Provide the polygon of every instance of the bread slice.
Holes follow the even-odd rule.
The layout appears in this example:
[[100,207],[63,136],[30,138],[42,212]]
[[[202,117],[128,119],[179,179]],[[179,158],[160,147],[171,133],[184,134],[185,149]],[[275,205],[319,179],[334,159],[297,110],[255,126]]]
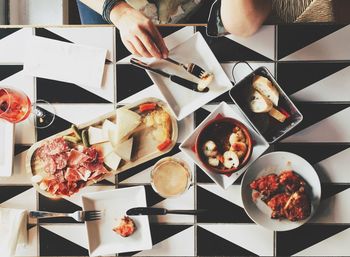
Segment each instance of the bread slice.
[[266,97],[255,90],[254,89],[251,96],[250,105],[250,109],[255,113],[266,113],[270,111],[273,107],[273,105],[271,101]]
[[275,86],[274,86],[270,80],[262,76],[256,75],[253,79],[253,88],[272,101],[272,102],[274,106],[278,106],[279,98],[279,93]]
[[274,108],[273,108],[269,111],[269,115],[277,120],[282,123],[286,120],[287,116],[286,116],[282,113],[276,109]]

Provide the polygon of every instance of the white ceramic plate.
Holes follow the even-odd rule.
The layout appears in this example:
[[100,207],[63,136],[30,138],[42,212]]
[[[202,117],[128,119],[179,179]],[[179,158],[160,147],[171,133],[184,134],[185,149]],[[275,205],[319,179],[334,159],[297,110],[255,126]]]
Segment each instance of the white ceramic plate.
[[148,216],[133,216],[132,219],[134,220],[136,227],[136,231],[131,236],[124,238],[117,234],[112,230],[117,224],[117,220],[125,215],[127,210],[134,207],[147,207],[146,200],[145,189],[142,185],[141,186],[133,187],[86,194],[82,196],[83,210],[102,210],[104,213],[102,220],[85,222],[87,230],[89,250],[91,256],[109,255],[124,252],[128,252],[146,250],[152,248],[152,242],[149,224]]
[[14,147],[14,124],[3,120],[0,120],[0,177],[10,177],[12,174],[13,165]]
[[[182,63],[195,63],[207,71],[214,73],[214,79],[210,85],[209,84],[210,91],[206,93],[200,93],[190,90],[170,81],[170,80],[152,72],[147,72],[152,80],[157,86],[169,105],[177,119],[181,120],[210,101],[231,89],[232,85],[229,79],[209,47],[201,34],[197,32],[189,39],[173,48],[170,53],[170,57]],[[182,77],[195,81],[197,78],[190,74],[180,67],[163,60],[154,60],[151,64],[151,66]]]
[[[306,223],[312,216],[315,212],[319,204],[321,196],[321,186],[319,178],[314,168],[306,160],[295,154],[287,152],[273,152],[265,155],[258,159],[254,164],[250,166],[243,178],[241,188],[242,199],[245,210],[251,219],[256,223],[270,230],[279,231],[285,231],[294,229]],[[279,174],[285,170],[292,170],[301,176],[309,185],[311,189],[311,203],[312,207],[311,214],[307,219],[300,221],[292,222],[286,219],[280,220],[272,219],[270,218],[271,210],[264,202],[259,199],[253,202],[252,195],[252,191],[249,186],[252,181],[262,176],[273,173]]]
[[[261,155],[268,149],[269,145],[265,139],[259,134],[254,130],[247,120],[235,105],[229,105],[224,102],[221,102],[216,109],[211,112],[208,116],[183,142],[180,146],[181,151],[183,152],[197,164],[214,182],[220,186],[225,189],[232,185],[249,166]],[[255,142],[252,153],[251,157],[247,164],[238,171],[229,176],[213,172],[206,168],[199,159],[194,151],[192,150],[198,135],[208,122],[215,118],[219,114],[228,117],[233,118],[243,123],[248,129],[252,137],[253,142]]]

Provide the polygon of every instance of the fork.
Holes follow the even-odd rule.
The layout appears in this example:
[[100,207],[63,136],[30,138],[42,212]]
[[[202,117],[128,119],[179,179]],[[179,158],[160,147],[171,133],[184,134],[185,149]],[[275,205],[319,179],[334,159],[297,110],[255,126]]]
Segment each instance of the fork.
[[182,64],[175,60],[170,58],[166,58],[165,60],[181,67],[185,69],[186,71],[199,78],[202,79],[209,75],[209,73],[204,70],[204,69],[197,65],[193,63]]
[[102,219],[101,218],[102,212],[100,211],[77,211],[73,213],[57,213],[53,212],[37,211],[30,211],[29,213],[29,217],[32,218],[40,219],[45,218],[52,218],[69,217],[74,219],[79,222],[98,220]]

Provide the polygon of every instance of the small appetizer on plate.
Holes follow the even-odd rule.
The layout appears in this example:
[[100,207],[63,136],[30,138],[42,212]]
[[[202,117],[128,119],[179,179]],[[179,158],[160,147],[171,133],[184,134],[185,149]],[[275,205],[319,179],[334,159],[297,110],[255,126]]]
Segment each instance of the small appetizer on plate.
[[213,120],[207,124],[199,134],[196,141],[196,152],[199,158],[206,167],[210,170],[219,173],[231,173],[237,171],[247,163],[252,153],[252,141],[248,129],[240,122],[234,119],[221,117]]
[[132,235],[135,232],[136,228],[134,221],[128,216],[124,216],[118,220],[118,225],[112,230],[118,234],[123,237],[128,237]]

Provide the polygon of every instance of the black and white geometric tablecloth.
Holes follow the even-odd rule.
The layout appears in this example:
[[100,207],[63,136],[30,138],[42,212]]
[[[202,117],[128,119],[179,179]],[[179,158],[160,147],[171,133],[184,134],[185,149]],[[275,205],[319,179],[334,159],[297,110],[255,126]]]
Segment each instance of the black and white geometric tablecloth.
[[[270,150],[282,150],[297,153],[313,164],[322,180],[322,202],[316,216],[308,224],[289,232],[271,232],[254,224],[244,212],[240,196],[240,179],[226,190],[222,189],[193,164],[195,184],[188,192],[176,199],[163,199],[153,192],[150,186],[149,169],[158,160],[153,160],[119,175],[112,179],[84,189],[85,191],[97,191],[142,184],[146,186],[148,205],[182,209],[203,208],[210,211],[197,217],[169,215],[150,220],[153,243],[153,250],[122,254],[127,255],[159,256],[234,255],[248,256],[253,255],[297,255],[320,256],[350,255],[350,168],[350,26],[324,25],[284,25],[280,26],[265,26],[253,37],[245,39],[229,36],[218,39],[206,38],[204,27],[163,27],[161,31],[169,45],[184,41],[197,31],[201,32],[232,81],[231,70],[236,61],[246,60],[254,67],[264,65],[274,74],[282,87],[291,97],[304,115],[304,120],[300,126],[280,142],[272,146]],[[123,58],[129,55],[121,43],[118,33],[113,27],[53,27],[49,28],[18,28],[0,29],[0,86],[20,87],[33,99],[44,99],[52,103],[56,109],[57,117],[53,125],[47,129],[37,131],[29,120],[16,125],[16,152],[13,175],[9,178],[0,178],[0,206],[36,210],[73,212],[82,208],[79,195],[63,200],[50,200],[38,194],[31,186],[30,174],[26,174],[24,166],[26,151],[32,143],[69,127],[72,122],[78,124],[110,111],[118,105],[130,103],[147,96],[162,97],[145,72],[126,63]],[[89,89],[62,82],[26,76],[22,73],[24,44],[32,34],[57,40],[101,47],[108,50],[102,89]],[[56,219],[49,222],[31,220],[28,227],[29,243],[27,247],[17,249],[17,256],[88,256],[86,235],[84,224],[67,219]],[[224,101],[234,104],[226,93],[180,122],[180,132],[179,143],[198,125],[219,102]],[[185,158],[176,146],[169,154]]]

